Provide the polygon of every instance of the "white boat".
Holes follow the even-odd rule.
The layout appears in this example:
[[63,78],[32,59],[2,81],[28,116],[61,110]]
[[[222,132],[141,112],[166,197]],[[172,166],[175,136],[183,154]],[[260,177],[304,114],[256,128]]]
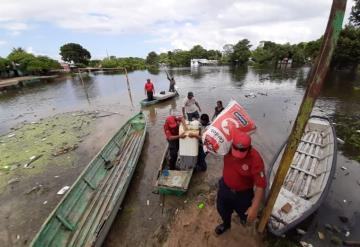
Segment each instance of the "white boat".
[[[323,117],[312,116],[307,123],[304,133],[284,182],[274,206],[268,225],[269,231],[275,235],[280,236],[300,223],[317,210],[328,194],[335,170],[336,166],[337,153],[336,136],[334,128],[328,119]],[[285,142],[274,159],[270,167],[269,184],[271,185],[273,181],[286,145]]]

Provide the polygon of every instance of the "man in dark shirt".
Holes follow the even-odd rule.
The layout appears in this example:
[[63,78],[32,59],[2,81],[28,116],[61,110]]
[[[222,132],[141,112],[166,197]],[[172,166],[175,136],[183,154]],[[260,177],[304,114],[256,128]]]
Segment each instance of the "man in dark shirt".
[[231,227],[231,216],[234,210],[238,214],[242,223],[251,222],[255,220],[264,194],[264,190],[266,187],[266,180],[264,172],[264,164],[260,155],[256,149],[251,146],[251,139],[249,135],[240,131],[236,131],[233,134],[233,140],[231,150],[224,158],[223,178],[219,182],[219,188],[217,196],[217,209],[223,221],[224,222],[216,227],[215,232],[219,235],[223,233]]

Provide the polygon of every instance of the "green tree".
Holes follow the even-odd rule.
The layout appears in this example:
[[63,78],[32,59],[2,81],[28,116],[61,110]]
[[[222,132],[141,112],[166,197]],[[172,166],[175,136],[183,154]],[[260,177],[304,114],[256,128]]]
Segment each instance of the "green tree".
[[230,62],[230,55],[233,53],[234,45],[230,44],[225,44],[223,47],[221,59],[221,63],[224,64],[229,64]]
[[79,44],[73,43],[67,43],[60,47],[60,54],[62,58],[63,61],[72,62],[76,64],[83,64],[87,65],[91,57],[91,55],[89,51],[84,48]]
[[208,50],[207,53],[207,58],[210,60],[221,60],[222,55],[220,51],[216,50]]
[[310,61],[314,61],[317,56],[318,56],[320,49],[322,41],[322,38],[321,38],[314,41],[309,41],[311,42],[306,43],[304,50],[305,56],[306,58],[312,60]]
[[246,39],[244,39],[240,41],[233,47],[233,51],[230,56],[230,62],[234,65],[242,65],[248,62],[249,59],[251,55],[250,49],[251,45],[250,46],[250,41]]
[[57,61],[50,58],[46,56],[37,56],[32,59],[31,58],[27,64],[26,71],[30,73],[46,73],[53,69],[58,69],[61,67],[59,63]]
[[104,58],[101,62],[101,67],[106,68],[114,68],[119,67],[119,64],[116,58]]
[[7,59],[0,57],[0,73],[3,71],[5,71],[9,65],[10,64],[8,59]]
[[203,58],[207,59],[208,57],[208,53],[206,49],[205,49],[200,45],[195,45],[191,50],[190,48],[189,54],[190,52],[190,57],[191,59],[196,58],[198,59]]
[[172,52],[171,52],[167,54],[170,54],[169,58],[170,62],[170,66],[178,67],[185,66],[190,66],[191,55],[189,51],[179,50],[181,49],[177,49]]
[[106,68],[125,68],[130,71],[131,70],[144,70],[146,67],[145,60],[141,58],[134,57],[118,58],[114,57],[116,56],[111,56],[108,58],[104,58],[101,62],[101,67]]
[[37,73],[46,73],[51,70],[60,68],[60,64],[57,61],[50,58],[46,56],[36,56],[32,54],[26,52],[24,49],[20,48],[14,48],[11,53],[7,57],[9,61],[13,62],[18,65],[20,70],[26,73],[36,74]]
[[272,62],[273,62],[273,54],[269,49],[265,49],[262,47],[258,47],[253,51],[252,51],[251,55],[252,59],[256,64],[263,65],[268,64]]
[[292,58],[294,63],[298,65],[302,65],[306,63],[305,48],[305,46],[306,44],[302,42],[303,43],[296,44],[298,45],[293,45],[293,49]]
[[158,66],[159,62],[159,55],[155,52],[153,51],[149,53],[146,58],[146,64],[153,66]]
[[27,72],[27,67],[30,62],[31,61],[35,59],[35,57],[33,54],[27,53],[24,49],[19,47],[20,48],[13,48],[11,52],[8,56],[7,58],[8,60],[17,64],[19,69],[24,72]]
[[89,62],[89,66],[92,67],[99,67],[101,63],[101,60],[93,59],[95,60],[90,60]]
[[355,0],[354,6],[352,7],[349,19],[351,24],[353,24],[355,26],[360,27],[360,0]]
[[350,25],[347,25],[341,32],[339,38],[332,60],[332,66],[339,68],[349,68],[353,69],[357,68],[357,67],[360,62],[360,29]]
[[169,58],[169,57],[168,53],[160,53],[159,56],[159,63],[168,65],[170,63]]

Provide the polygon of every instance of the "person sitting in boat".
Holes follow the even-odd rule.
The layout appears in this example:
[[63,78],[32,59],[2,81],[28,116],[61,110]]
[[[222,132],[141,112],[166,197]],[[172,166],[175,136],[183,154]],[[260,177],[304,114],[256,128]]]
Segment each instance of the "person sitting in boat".
[[188,121],[191,121],[195,119],[199,119],[199,112],[197,111],[197,107],[200,112],[201,112],[201,109],[197,101],[195,100],[193,92],[188,92],[188,94],[187,98],[184,99],[182,110],[184,118],[187,118]]
[[169,87],[169,92],[175,92],[175,84],[176,84],[175,80],[173,76],[170,77],[168,73],[166,71],[167,77],[167,78],[169,81],[170,82]]
[[212,118],[212,122],[224,109],[224,108],[221,100],[220,100],[218,101],[217,102],[217,106],[215,107],[215,111],[213,116]]
[[237,130],[232,133],[233,142],[230,152],[226,155],[224,157],[223,177],[219,180],[219,187],[217,195],[217,209],[222,219],[223,223],[219,225],[215,228],[215,232],[219,235],[223,233],[231,227],[231,216],[234,210],[238,214],[242,223],[251,222],[256,219],[260,205],[264,195],[264,191],[266,187],[266,179],[264,173],[264,163],[260,155],[256,149],[251,146],[251,139],[249,135],[243,132]]
[[169,144],[169,148],[170,158],[169,162],[170,170],[171,170],[175,169],[179,148],[179,140],[180,138],[184,138],[186,137],[185,133],[179,134],[179,127],[181,123],[186,127],[185,122],[183,117],[179,116],[168,116],[166,119],[164,126],[164,130],[166,138]]
[[150,101],[154,100],[153,96],[155,93],[155,89],[153,84],[150,79],[147,79],[147,83],[146,81],[144,88],[145,92],[145,95],[147,95],[147,100]]
[[195,171],[206,171],[207,169],[207,164],[205,158],[206,158],[206,154],[203,149],[203,145],[201,137],[202,137],[202,134],[210,124],[210,120],[208,114],[202,114],[200,117],[200,129],[199,134],[189,133],[189,137],[194,137],[199,139],[199,147],[197,163],[195,167]]

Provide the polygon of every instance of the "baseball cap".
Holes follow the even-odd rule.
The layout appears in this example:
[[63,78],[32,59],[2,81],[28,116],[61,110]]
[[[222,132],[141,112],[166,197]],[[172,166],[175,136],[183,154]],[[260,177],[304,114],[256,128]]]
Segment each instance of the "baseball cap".
[[176,118],[173,116],[168,116],[166,119],[166,121],[169,127],[172,128],[176,128],[177,126]]
[[251,139],[249,135],[241,131],[237,130],[235,130],[233,134],[232,146],[231,150],[232,154],[234,157],[242,159],[243,158],[247,155],[249,148],[251,145]]

